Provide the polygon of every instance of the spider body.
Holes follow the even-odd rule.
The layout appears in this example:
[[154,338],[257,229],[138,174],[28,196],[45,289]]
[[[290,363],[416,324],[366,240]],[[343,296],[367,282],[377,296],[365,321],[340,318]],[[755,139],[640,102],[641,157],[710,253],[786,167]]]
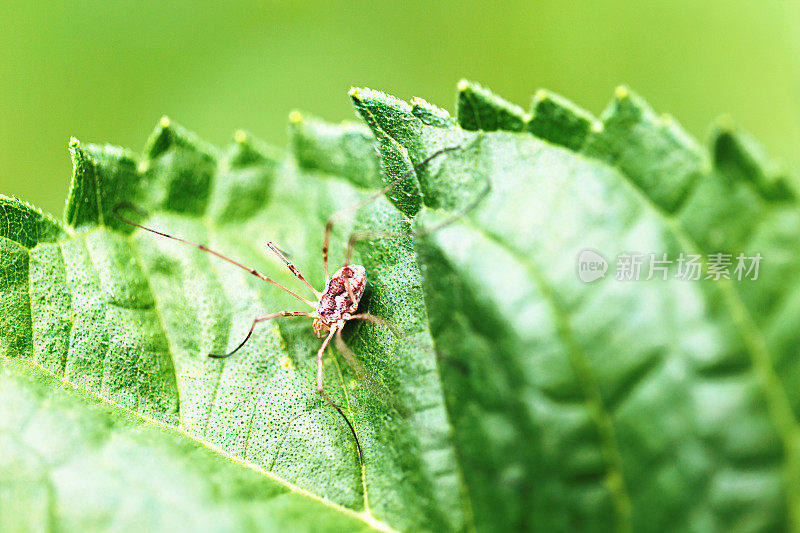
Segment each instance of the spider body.
[[312,327],[318,338],[322,338],[335,324],[339,329],[356,311],[365,288],[367,279],[365,267],[358,265],[352,264],[343,267],[334,273],[328,282],[317,303],[316,312]]

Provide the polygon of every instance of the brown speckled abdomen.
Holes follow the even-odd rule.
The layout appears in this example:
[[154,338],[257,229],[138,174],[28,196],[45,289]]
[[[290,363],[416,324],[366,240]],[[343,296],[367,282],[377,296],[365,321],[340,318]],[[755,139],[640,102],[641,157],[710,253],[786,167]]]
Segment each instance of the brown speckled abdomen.
[[[359,265],[348,265],[335,272],[329,281],[318,303],[317,310],[321,322],[326,325],[331,325],[341,320],[344,313],[355,313],[366,285],[366,272],[364,267]],[[347,278],[355,301],[352,300],[345,285],[345,278]]]

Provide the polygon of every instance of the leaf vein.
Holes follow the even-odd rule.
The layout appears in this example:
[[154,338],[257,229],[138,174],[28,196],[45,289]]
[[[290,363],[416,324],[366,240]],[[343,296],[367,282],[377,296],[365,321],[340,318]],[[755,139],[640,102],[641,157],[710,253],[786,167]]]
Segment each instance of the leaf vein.
[[586,357],[585,352],[576,338],[568,313],[559,300],[555,291],[533,260],[521,253],[502,238],[481,228],[467,220],[464,225],[482,236],[508,253],[525,268],[532,280],[539,288],[552,312],[558,333],[562,339],[584,395],[585,403],[600,437],[602,455],[607,466],[606,486],[613,496],[615,513],[617,517],[617,529],[621,531],[629,531],[631,527],[631,514],[632,508],[631,499],[624,477],[621,456],[612,417],[605,405],[594,373]]

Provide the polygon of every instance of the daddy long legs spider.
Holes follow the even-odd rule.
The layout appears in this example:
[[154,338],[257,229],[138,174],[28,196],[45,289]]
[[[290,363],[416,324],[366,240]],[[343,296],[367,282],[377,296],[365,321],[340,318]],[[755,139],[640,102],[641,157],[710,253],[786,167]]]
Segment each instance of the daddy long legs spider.
[[[317,391],[324,401],[334,408],[345,421],[355,440],[360,464],[363,464],[363,455],[360,443],[353,424],[338,405],[325,393],[323,375],[323,355],[332,340],[350,365],[364,377],[369,377],[342,338],[342,330],[347,322],[355,320],[368,321],[388,328],[397,335],[397,328],[379,317],[370,314],[356,312],[367,283],[367,273],[363,266],[350,263],[355,243],[364,238],[383,235],[367,233],[352,236],[348,243],[344,266],[329,276],[328,254],[331,232],[337,220],[344,214],[356,211],[381,197],[431,160],[447,152],[460,149],[460,145],[437,150],[411,169],[362,201],[331,216],[325,226],[322,252],[323,260],[325,285],[322,291],[315,289],[274,243],[269,242],[268,246],[297,278],[311,290],[316,299],[312,301],[253,269],[204,245],[162,232],[130,220],[119,213],[123,207],[139,212],[135,206],[128,204],[117,204],[113,210],[114,215],[123,222],[154,234],[190,245],[249,272],[260,279],[276,286],[310,307],[312,311],[292,311],[286,310],[269,313],[253,319],[248,333],[238,346],[228,353],[208,355],[214,358],[224,358],[234,355],[249,339],[258,323],[280,317],[307,317],[313,319],[312,328],[318,338],[324,338],[316,356],[316,377]],[[488,189],[479,196],[478,201],[487,193]]]

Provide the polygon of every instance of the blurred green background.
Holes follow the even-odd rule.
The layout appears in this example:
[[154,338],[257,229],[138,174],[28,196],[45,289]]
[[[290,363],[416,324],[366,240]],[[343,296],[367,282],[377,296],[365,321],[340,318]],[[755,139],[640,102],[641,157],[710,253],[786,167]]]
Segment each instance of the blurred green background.
[[545,87],[561,93],[594,113],[600,113],[619,83],[627,83],[661,112],[670,112],[693,134],[703,140],[713,119],[726,112],[757,137],[774,157],[800,169],[800,2],[655,2],[565,2],[561,0],[495,3],[466,1],[360,3],[331,1],[218,3],[142,0],[135,2],[3,2],[0,9],[4,29],[0,33],[0,192],[22,198],[60,216],[71,170],[67,149],[69,135],[87,142],[107,142],[139,150],[160,117],[165,114],[214,143],[225,143],[236,128],[246,129],[278,146],[285,146],[286,115],[295,107],[334,121],[354,117],[346,91],[352,85],[365,85],[404,97],[421,96],[452,111],[457,81],[462,77],[473,79],[526,108],[535,88]]

